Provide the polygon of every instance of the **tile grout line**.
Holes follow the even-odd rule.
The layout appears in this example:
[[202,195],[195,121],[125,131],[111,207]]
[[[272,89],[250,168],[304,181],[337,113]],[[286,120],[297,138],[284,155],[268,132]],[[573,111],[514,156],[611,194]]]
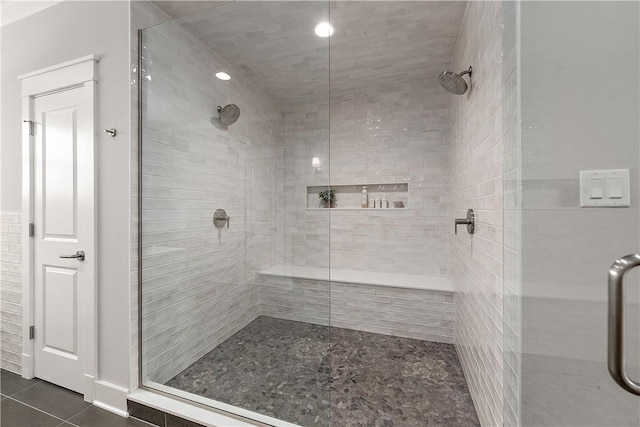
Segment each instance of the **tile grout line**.
[[[30,405],[24,402],[20,401],[16,399],[11,396],[6,396],[7,399],[10,399],[16,402],[33,409],[39,412],[43,413],[59,420],[63,422],[60,424],[63,424],[68,421],[61,418],[57,416]],[[75,426],[75,424],[69,423],[71,424]],[[60,425],[59,423],[58,426]]]
[[[66,420],[28,404],[10,396],[11,395],[2,394],[3,398],[8,398],[14,401],[23,405],[31,408],[37,411],[53,417],[63,422],[59,424],[55,427],[60,427],[66,423],[76,427],[78,427],[78,425],[70,421],[73,418],[90,409],[96,406],[92,404],[71,416]],[[166,427],[164,426],[158,426],[147,421],[133,416],[129,414],[129,418],[131,418],[153,427]],[[32,387],[32,385],[16,393],[16,394],[21,392],[27,389]],[[166,424],[166,412],[165,415],[165,426]],[[104,410],[100,408],[96,409]],[[116,416],[120,415],[114,414]]]
[[5,394],[6,397],[9,397],[23,392],[24,391],[29,389],[43,382],[39,379],[33,384],[32,384],[25,388],[21,390],[14,393],[13,395]]
[[[146,424],[150,426],[157,427],[166,427],[164,426],[159,426],[155,424],[153,424],[143,419],[135,417],[136,416],[129,415],[129,418],[131,418],[137,421],[139,421]],[[165,421],[165,426],[166,424],[166,419]],[[166,414],[165,412],[165,416],[166,418]]]
[[[65,422],[70,422],[69,420],[94,407],[100,411],[104,411],[109,413],[112,414],[110,411],[107,411],[92,404],[86,408],[69,418],[70,419]],[[151,426],[156,427],[165,427],[163,426],[158,426],[147,421],[133,416],[129,414],[128,418],[131,418],[135,420],[140,421]],[[112,415],[120,417],[126,419],[126,418],[116,414]],[[74,425],[76,424],[71,423]]]
[[69,422],[70,419],[75,417],[88,410],[95,405],[92,404],[91,405],[87,407],[75,414],[68,418],[66,421]]
[[[39,384],[49,384],[59,388],[63,388],[54,384],[47,381],[39,379],[37,383],[30,386],[19,392],[15,393],[15,395],[19,394]],[[92,404],[89,405],[89,406],[72,415],[65,421],[68,422],[68,419],[69,419],[77,415],[92,406]],[[13,399],[28,406],[31,406],[26,403],[16,398]],[[37,408],[34,408],[40,410],[41,412],[48,413]],[[50,415],[54,416],[53,414],[49,414]],[[60,417],[55,417],[58,418]]]

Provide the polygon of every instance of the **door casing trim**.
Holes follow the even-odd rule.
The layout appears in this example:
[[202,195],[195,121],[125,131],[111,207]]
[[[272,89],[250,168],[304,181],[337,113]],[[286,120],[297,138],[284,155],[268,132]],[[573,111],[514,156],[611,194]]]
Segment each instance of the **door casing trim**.
[[[94,218],[94,247],[90,249],[98,261],[97,227],[98,229],[96,175],[97,171],[96,122],[97,66],[99,59],[96,55],[88,55],[79,58],[19,76],[21,88],[23,129],[22,130],[22,210],[21,214],[22,236],[22,340],[23,347],[22,358],[22,377],[29,379],[34,377],[34,340],[29,338],[29,328],[35,322],[34,241],[29,232],[29,226],[34,220],[34,174],[35,170],[34,159],[34,136],[30,134],[29,122],[34,120],[33,98],[69,89],[84,86],[90,95],[93,112],[91,116],[93,132],[91,136],[94,152],[94,176],[82,178],[93,181],[93,193],[92,214]],[[91,314],[87,320],[89,324],[81,329],[81,339],[86,341],[89,354],[83,367],[85,379],[84,400],[92,403],[95,399],[95,382],[98,377],[98,363],[97,298],[99,261],[95,263],[93,287],[87,294],[87,300],[78,302]]]

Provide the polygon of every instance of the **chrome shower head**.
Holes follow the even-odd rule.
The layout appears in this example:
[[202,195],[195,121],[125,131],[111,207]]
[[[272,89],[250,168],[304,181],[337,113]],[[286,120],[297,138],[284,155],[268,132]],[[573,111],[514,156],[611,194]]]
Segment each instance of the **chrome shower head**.
[[466,81],[461,77],[467,73],[471,78],[472,71],[472,67],[469,67],[469,69],[458,74],[450,71],[445,71],[441,73],[438,77],[438,81],[443,88],[450,93],[457,95],[461,95],[465,93],[468,89],[468,85]]
[[220,121],[223,125],[228,126],[233,124],[239,119],[240,113],[240,109],[237,105],[233,104],[229,104],[224,107],[218,106],[217,109],[219,116]]

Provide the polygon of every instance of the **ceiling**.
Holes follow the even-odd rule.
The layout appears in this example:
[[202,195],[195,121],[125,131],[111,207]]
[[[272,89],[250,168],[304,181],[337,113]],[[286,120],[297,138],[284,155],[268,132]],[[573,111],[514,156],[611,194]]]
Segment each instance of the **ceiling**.
[[168,1],[151,1],[154,4],[172,18],[178,18],[194,14],[226,2],[227,0],[220,1],[198,0],[193,1],[189,0],[178,0]]
[[[252,80],[275,100],[280,103],[296,101],[304,97],[319,96],[327,97],[331,72],[331,94],[347,90],[358,90],[413,79],[425,79],[426,84],[437,84],[436,75],[449,66],[467,2],[405,1],[278,1],[190,2],[156,1],[155,3],[211,48],[216,53],[242,72],[245,78]],[[335,32],[331,38],[319,38],[313,31],[316,23],[329,20],[335,28]]]
[[47,8],[55,5],[63,0],[41,0],[43,1],[33,0],[26,1],[22,0],[0,0],[0,25],[3,26],[10,24]]

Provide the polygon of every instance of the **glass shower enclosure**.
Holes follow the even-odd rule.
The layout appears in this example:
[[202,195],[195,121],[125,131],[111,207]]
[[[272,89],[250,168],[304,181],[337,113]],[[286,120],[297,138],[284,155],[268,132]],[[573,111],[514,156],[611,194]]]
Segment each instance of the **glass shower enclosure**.
[[[141,31],[141,299],[142,385],[272,425],[272,418],[303,424],[328,422],[328,331],[320,326],[328,324],[329,209],[317,209],[305,215],[306,187],[293,186],[294,180],[302,180],[321,192],[328,186],[329,166],[328,106],[329,41],[307,31],[319,21],[328,21],[328,2],[300,2],[270,1],[266,2],[232,2]],[[294,287],[292,280],[269,271],[272,267],[291,263],[313,267],[318,280]],[[256,60],[272,67],[258,76],[252,68],[229,64],[239,51],[249,51]],[[292,396],[287,391],[286,382],[304,377],[314,395]],[[277,84],[287,72],[307,76],[298,86]],[[270,407],[259,406],[262,399],[252,399],[249,394],[271,392]],[[299,412],[290,403],[296,399],[315,409]],[[262,342],[261,354],[248,354],[251,342]],[[315,326],[289,322],[313,317]]]
[[[615,312],[609,312],[608,273],[615,260],[640,250],[639,181],[638,171],[640,164],[639,8],[637,2],[583,2],[525,1],[504,3],[503,71],[504,197],[504,426],[640,426],[640,400],[614,383],[608,371],[608,324]],[[638,274],[634,269],[625,278],[626,296],[624,306],[626,373],[637,381],[640,376],[640,330]],[[622,70],[627,78],[611,78],[613,70]]]
[[[369,332],[387,334],[420,316],[420,323],[429,324],[429,333],[417,328],[401,336],[442,343],[454,342],[454,320],[497,324],[496,336],[479,336],[480,345],[467,349],[478,366],[477,382],[471,385],[477,405],[507,426],[640,426],[639,397],[620,388],[608,374],[608,275],[612,263],[628,254],[640,253],[640,8],[637,2],[500,1],[501,33],[497,45],[487,49],[503,50],[490,65],[502,71],[500,87],[483,88],[491,96],[501,97],[501,151],[489,153],[502,165],[502,177],[495,180],[497,205],[502,201],[502,226],[491,229],[490,280],[500,285],[491,301],[477,300],[486,306],[459,320],[453,307],[462,301],[458,290],[388,289],[382,297],[372,290],[358,291],[361,301],[347,301],[349,285],[332,285],[330,271],[350,269],[375,273],[416,275],[444,282],[467,266],[468,258],[451,260],[448,97],[434,82],[449,61],[463,20],[466,2],[426,2],[230,1],[140,31],[140,379],[143,386],[268,426],[326,426],[343,424],[331,407],[344,409],[345,402],[333,399],[332,368],[348,373],[352,366],[330,363],[337,327],[350,325],[370,307]],[[633,270],[627,275],[624,324],[625,370],[630,378],[640,381],[640,270]],[[366,18],[408,30],[430,22],[442,38],[439,42],[418,37],[405,40],[403,30],[396,33],[397,49],[390,49],[387,40],[372,42],[375,26],[351,29]],[[369,202],[381,203],[372,192],[384,193],[399,209],[357,213],[363,184],[369,185]],[[341,28],[353,45],[340,46],[341,38],[322,37],[309,30],[321,22],[345,20]],[[377,319],[383,303],[402,297],[402,312]],[[364,53],[383,52],[392,59],[381,65],[381,57],[361,63]],[[427,65],[410,62],[432,47],[433,58]],[[360,69],[356,77],[333,63],[342,61]],[[488,72],[473,65],[474,80]],[[357,163],[366,151],[372,167]],[[481,338],[502,343],[501,350],[481,341]],[[435,322],[426,311],[435,310],[440,317]],[[394,68],[394,61],[406,65],[400,73]],[[468,132],[486,132],[490,124]],[[332,301],[334,291],[345,303]],[[418,53],[402,49],[417,45]],[[398,358],[411,352],[398,349]]]

